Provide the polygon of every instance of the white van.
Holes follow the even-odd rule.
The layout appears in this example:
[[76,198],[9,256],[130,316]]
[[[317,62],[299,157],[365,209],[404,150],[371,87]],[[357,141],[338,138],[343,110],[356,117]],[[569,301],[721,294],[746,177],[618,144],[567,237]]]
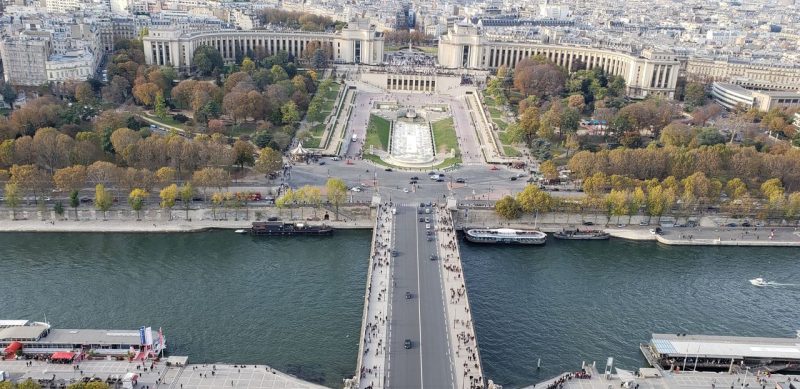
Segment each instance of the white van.
[[357,134],[353,134],[352,138],[352,142],[357,142],[358,140],[358,136]]

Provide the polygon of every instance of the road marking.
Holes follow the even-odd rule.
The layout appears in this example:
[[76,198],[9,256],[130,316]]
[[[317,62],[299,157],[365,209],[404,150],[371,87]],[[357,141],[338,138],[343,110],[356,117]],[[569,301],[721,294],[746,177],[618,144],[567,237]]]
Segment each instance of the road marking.
[[423,371],[423,366],[421,342],[422,338],[422,326],[421,303],[421,294],[420,271],[420,256],[419,233],[419,223],[415,222],[415,236],[416,248],[417,284],[418,287],[417,292],[418,314],[419,336],[418,346],[420,354],[420,389],[424,388]]

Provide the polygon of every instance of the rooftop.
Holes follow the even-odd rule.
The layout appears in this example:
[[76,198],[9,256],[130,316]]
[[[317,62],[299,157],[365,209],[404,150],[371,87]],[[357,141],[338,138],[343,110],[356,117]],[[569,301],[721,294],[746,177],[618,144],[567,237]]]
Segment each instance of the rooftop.
[[800,359],[800,338],[775,338],[718,336],[662,334],[653,334],[651,342],[657,352],[661,355],[719,357],[726,358],[739,357]]

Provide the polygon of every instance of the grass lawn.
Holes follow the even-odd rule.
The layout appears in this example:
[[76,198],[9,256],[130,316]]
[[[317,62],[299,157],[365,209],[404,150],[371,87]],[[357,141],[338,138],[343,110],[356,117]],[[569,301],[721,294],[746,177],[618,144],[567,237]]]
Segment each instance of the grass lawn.
[[320,144],[322,138],[318,137],[312,136],[305,140],[303,145],[304,147],[313,148],[318,148]]
[[321,136],[326,126],[322,123],[318,123],[310,128],[309,131],[313,135],[318,137]]
[[454,122],[452,117],[433,122],[432,124],[432,128],[434,136],[435,146],[437,153],[446,153],[453,149],[455,149],[457,156],[459,153],[456,133],[454,127]]
[[506,121],[498,119],[494,120],[493,121],[500,131],[506,131],[508,126],[508,124]]
[[321,122],[329,115],[332,110],[341,85],[334,82],[331,87],[326,90],[318,89],[316,94],[322,98],[320,111],[315,115],[307,115],[306,120],[310,122]]
[[490,105],[489,110],[492,119],[500,119],[502,116],[502,112],[498,108],[491,106]]
[[508,146],[504,145],[503,148],[504,154],[509,157],[517,157],[521,155],[521,154],[518,150],[511,146]]
[[366,139],[364,147],[368,151],[370,146],[386,151],[388,149],[390,128],[390,123],[388,120],[376,115],[370,115],[369,123],[367,128]]
[[498,137],[502,144],[505,145],[510,145],[513,143],[510,139],[510,135],[508,132],[502,131],[498,133]]
[[493,97],[488,96],[484,95],[484,101],[487,106],[495,106],[496,104],[496,103]]
[[171,116],[167,116],[164,120],[156,116],[142,115],[149,119],[167,126],[170,126],[184,130],[186,129],[186,125],[175,120]]

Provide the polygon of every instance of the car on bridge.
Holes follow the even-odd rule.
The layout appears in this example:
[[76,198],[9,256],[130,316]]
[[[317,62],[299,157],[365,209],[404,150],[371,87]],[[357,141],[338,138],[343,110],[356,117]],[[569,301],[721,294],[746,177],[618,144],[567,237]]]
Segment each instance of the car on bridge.
[[404,348],[407,349],[411,349],[413,346],[412,341],[409,339],[405,339],[404,344]]
[[438,259],[437,255],[434,254],[430,256],[430,260],[434,260],[432,261],[438,260]]
[[413,294],[410,292],[406,292],[405,296],[407,300],[408,299],[412,299],[413,298]]

